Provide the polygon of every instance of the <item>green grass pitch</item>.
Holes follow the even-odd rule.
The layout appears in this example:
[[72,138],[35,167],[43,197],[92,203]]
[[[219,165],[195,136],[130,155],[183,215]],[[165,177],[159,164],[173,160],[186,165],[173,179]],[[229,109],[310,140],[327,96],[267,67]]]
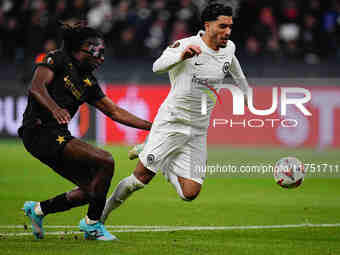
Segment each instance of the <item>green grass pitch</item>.
[[[211,176],[206,179],[199,197],[193,202],[182,202],[171,185],[167,183],[161,174],[157,175],[153,181],[142,190],[137,192],[120,208],[112,213],[106,224],[112,226],[109,230],[119,237],[119,241],[111,242],[86,241],[81,234],[76,233],[79,221],[86,213],[87,207],[76,208],[67,212],[47,216],[44,221],[47,234],[45,240],[35,240],[30,233],[30,222],[20,209],[26,200],[43,200],[72,189],[73,185],[42,164],[27,153],[20,141],[1,141],[0,149],[0,254],[51,255],[70,254],[74,255],[97,254],[255,254],[340,254],[340,225],[333,225],[340,223],[340,179],[328,176],[315,177],[307,176],[301,187],[293,190],[286,190],[279,187],[271,177],[259,175],[245,178],[226,176]],[[316,151],[307,149],[243,148],[232,148],[216,148],[209,150],[209,163],[220,162],[238,165],[245,164],[271,164],[283,156],[294,156],[305,162],[316,164],[340,165],[339,150]],[[113,154],[116,162],[116,172],[109,193],[122,178],[131,174],[137,162],[127,160],[128,147],[104,147]],[[236,229],[215,230],[213,229],[220,226],[233,227]],[[213,230],[195,228],[188,230],[188,226],[197,227],[209,227]],[[156,226],[168,226],[163,232]],[[299,225],[297,227],[278,227],[283,225]],[[240,228],[240,226],[259,226],[256,228]],[[176,230],[177,226],[184,226],[183,230]],[[312,224],[331,224],[318,226]],[[25,223],[29,229],[24,228]]]

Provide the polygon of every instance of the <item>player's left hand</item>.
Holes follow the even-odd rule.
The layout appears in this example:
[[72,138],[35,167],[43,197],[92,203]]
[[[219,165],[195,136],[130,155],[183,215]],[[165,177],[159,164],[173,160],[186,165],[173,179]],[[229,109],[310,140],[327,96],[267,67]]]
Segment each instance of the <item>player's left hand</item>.
[[182,54],[181,59],[184,60],[189,59],[187,58],[192,58],[193,56],[201,54],[201,50],[199,46],[195,45],[190,45],[186,47]]

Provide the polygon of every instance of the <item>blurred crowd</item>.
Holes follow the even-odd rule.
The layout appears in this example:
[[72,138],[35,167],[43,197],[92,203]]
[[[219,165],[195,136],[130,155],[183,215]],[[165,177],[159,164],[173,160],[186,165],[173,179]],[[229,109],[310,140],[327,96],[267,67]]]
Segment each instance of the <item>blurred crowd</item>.
[[[43,53],[59,46],[61,42],[61,37],[57,22],[59,20],[70,23],[74,23],[78,20],[87,20],[89,26],[99,29],[105,36],[108,47],[108,56],[119,59],[136,58],[156,58],[166,46],[174,41],[195,33],[201,28],[200,12],[205,0],[57,0],[53,1],[43,0],[0,0],[0,58],[16,62],[25,59],[35,58],[37,62]],[[245,0],[240,2],[240,6],[231,39],[236,42],[239,50],[251,57],[261,56],[284,57],[300,59],[309,64],[318,64],[323,58],[332,57],[340,57],[340,0],[285,0],[269,1]]]
[[323,1],[319,0],[302,0],[266,1],[247,0],[240,13],[240,21],[244,30],[248,29],[248,33],[242,35],[241,40],[245,42],[244,47],[247,53],[254,56],[265,54],[275,56],[282,56],[302,59],[309,64],[315,64],[319,63],[321,58],[325,57],[334,56],[340,57],[340,0]]

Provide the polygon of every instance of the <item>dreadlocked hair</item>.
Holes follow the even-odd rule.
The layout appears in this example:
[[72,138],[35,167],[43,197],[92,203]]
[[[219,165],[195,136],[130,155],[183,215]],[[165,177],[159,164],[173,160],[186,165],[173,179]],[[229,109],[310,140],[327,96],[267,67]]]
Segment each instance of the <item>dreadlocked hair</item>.
[[103,38],[103,35],[98,31],[92,28],[86,26],[86,22],[82,21],[77,23],[73,25],[66,24],[59,21],[60,22],[58,22],[62,31],[63,43],[63,47],[67,52],[72,53],[78,51],[86,40],[90,38]]
[[202,22],[204,23],[204,22],[217,20],[218,17],[222,15],[225,16],[233,16],[233,11],[232,7],[223,5],[223,4],[215,2],[216,1],[211,1],[209,5],[203,10],[201,17]]

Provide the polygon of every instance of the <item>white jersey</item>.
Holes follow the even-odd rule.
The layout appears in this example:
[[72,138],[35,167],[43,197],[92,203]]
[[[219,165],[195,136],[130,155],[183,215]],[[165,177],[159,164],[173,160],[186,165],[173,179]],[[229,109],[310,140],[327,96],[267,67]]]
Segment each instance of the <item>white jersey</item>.
[[[236,82],[245,93],[248,85],[235,54],[235,44],[229,40],[226,47],[215,51],[207,46],[202,39],[203,32],[199,32],[198,35],[189,37],[178,41],[164,51],[160,58],[157,59],[153,65],[153,72],[167,72],[168,70],[171,84],[171,89],[166,99],[161,106],[154,122],[154,124],[165,121],[169,122],[183,124],[176,127],[185,133],[206,133],[209,123],[211,113],[216,101],[217,93],[219,89],[215,85],[203,86],[196,86],[193,80],[198,79],[206,79],[223,80],[228,72],[232,75]],[[188,45],[195,45],[200,47],[202,52],[200,55],[181,61],[181,56],[183,52]],[[202,114],[202,94],[207,94],[207,114]]]

